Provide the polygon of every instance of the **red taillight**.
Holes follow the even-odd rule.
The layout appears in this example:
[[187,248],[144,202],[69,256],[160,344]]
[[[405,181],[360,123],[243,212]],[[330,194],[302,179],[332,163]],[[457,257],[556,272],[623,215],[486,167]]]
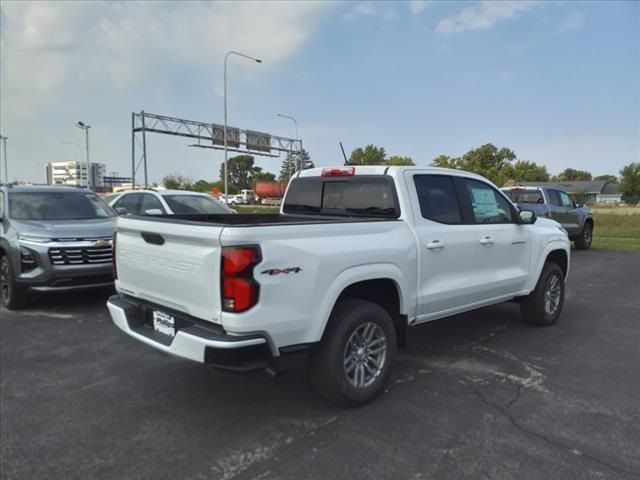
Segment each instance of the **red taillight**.
[[338,167],[336,168],[324,168],[321,173],[321,177],[334,177],[347,176],[351,176],[355,175],[355,167]]
[[114,281],[115,280],[119,277],[117,277],[116,254],[116,246],[117,232],[114,231],[112,238],[112,269]]
[[222,254],[221,283],[222,303],[222,307],[224,311],[232,312],[236,313],[246,311],[255,305],[258,301],[259,285],[253,277],[253,267],[261,261],[261,256],[259,247],[253,246],[251,247],[222,247]]

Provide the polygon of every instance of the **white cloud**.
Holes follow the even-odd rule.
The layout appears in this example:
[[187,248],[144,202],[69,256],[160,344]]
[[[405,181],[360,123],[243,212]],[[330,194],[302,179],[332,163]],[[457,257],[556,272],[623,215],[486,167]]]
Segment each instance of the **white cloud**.
[[436,27],[436,32],[445,34],[458,33],[471,30],[485,30],[490,28],[500,21],[512,18],[517,16],[532,9],[541,3],[537,1],[491,1],[489,0],[473,6],[464,8],[456,14],[440,20]]
[[265,60],[261,71],[274,68],[298,51],[313,34],[328,4],[323,3],[245,2],[241,3],[177,2],[58,2],[54,3],[28,2],[3,2],[4,25],[2,37],[3,96],[19,93],[51,93],[66,85],[114,88],[122,88],[141,81],[156,69],[167,65],[200,67],[206,70],[220,67],[226,51],[232,49],[246,52]]
[[579,12],[572,12],[565,20],[561,25],[560,28],[561,31],[566,31],[575,30],[579,28],[583,25],[584,21],[584,15]]
[[350,11],[342,15],[343,20],[354,20],[361,17],[372,17],[377,16],[378,13],[372,1],[362,1],[356,3]]
[[414,15],[418,15],[427,7],[427,3],[426,0],[410,0],[409,3],[409,9],[411,14]]

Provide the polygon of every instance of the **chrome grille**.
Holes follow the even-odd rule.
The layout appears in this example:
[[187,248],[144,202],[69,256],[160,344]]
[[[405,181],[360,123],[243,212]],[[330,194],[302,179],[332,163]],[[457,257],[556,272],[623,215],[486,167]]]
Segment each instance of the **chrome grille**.
[[75,245],[51,247],[48,252],[50,260],[53,265],[68,265],[91,264],[103,264],[112,262],[112,248],[110,240],[107,245],[95,246],[90,246],[92,242],[82,242],[84,245]]

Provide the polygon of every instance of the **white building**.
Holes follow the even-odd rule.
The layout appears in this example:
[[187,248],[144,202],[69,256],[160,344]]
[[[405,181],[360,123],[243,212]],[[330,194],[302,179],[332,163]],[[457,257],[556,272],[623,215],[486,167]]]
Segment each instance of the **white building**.
[[[51,185],[56,184],[74,185],[83,186],[87,185],[87,166],[85,162],[69,161],[71,162],[51,162],[47,164],[45,168],[46,178],[46,182]],[[91,186],[100,187],[104,185],[104,179],[106,172],[106,165],[99,163],[91,163]]]

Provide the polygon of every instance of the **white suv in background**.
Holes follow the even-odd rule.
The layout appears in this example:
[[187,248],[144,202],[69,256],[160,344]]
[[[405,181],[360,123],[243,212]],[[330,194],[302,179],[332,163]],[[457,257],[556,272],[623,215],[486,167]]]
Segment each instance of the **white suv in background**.
[[147,214],[158,215],[171,214],[227,214],[236,212],[216,199],[211,194],[181,190],[162,190],[146,189],[144,190],[133,190],[107,196],[108,203],[120,214],[142,215]]

